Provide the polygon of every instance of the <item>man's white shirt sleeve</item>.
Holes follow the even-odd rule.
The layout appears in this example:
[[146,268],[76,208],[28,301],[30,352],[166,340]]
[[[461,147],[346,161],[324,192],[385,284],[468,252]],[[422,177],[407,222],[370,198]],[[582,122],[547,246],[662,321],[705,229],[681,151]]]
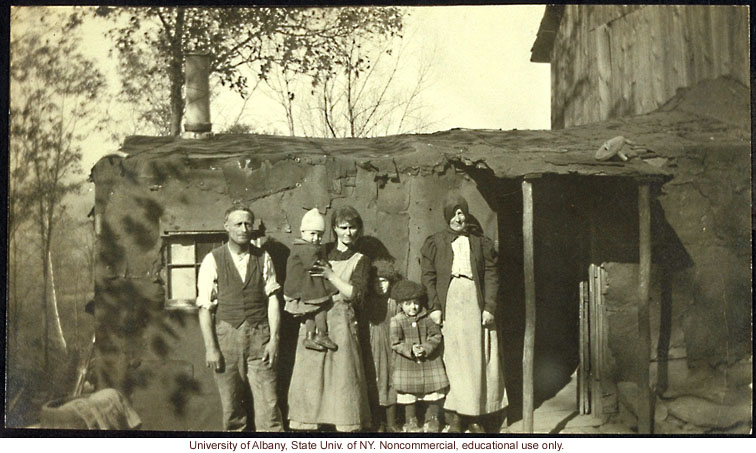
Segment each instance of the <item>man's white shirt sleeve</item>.
[[263,254],[263,279],[265,283],[265,295],[270,296],[274,293],[280,289],[280,285],[277,281],[277,277],[275,271],[270,255],[264,251]]
[[217,269],[215,260],[212,253],[208,253],[203,259],[198,272],[197,285],[198,295],[196,305],[200,308],[213,309],[217,304],[217,300],[211,300],[211,295],[214,284],[217,277]]

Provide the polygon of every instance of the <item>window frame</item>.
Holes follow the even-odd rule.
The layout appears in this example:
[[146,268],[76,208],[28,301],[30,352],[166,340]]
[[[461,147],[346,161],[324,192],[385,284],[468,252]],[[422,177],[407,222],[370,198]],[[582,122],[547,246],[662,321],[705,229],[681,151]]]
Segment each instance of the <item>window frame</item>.
[[[219,245],[224,245],[228,242],[227,232],[224,230],[197,230],[193,231],[165,231],[161,236],[163,243],[164,270],[165,274],[164,285],[165,294],[164,305],[164,309],[169,310],[196,311],[197,283],[197,279],[200,266],[204,256],[198,256],[198,244],[204,243],[212,245],[211,250]],[[174,298],[172,292],[172,269],[194,269],[194,288],[195,294],[194,298]],[[171,245],[185,239],[192,239],[194,258],[194,263],[186,263],[176,264],[172,263]],[[200,239],[206,239],[204,242]]]

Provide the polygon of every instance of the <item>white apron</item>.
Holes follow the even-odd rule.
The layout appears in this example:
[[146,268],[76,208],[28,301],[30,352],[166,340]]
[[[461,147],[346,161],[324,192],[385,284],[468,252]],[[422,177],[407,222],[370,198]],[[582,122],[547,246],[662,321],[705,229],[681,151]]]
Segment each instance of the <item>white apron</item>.
[[[442,330],[444,337],[444,351],[443,358],[450,385],[444,408],[463,415],[476,416],[492,413],[502,409],[507,405],[504,377],[496,328],[482,327],[482,312],[478,303],[475,282],[468,277],[452,277],[447,295],[444,324]],[[469,271],[469,244],[462,240],[462,244],[453,244],[454,260],[452,267],[453,274],[473,275]]]

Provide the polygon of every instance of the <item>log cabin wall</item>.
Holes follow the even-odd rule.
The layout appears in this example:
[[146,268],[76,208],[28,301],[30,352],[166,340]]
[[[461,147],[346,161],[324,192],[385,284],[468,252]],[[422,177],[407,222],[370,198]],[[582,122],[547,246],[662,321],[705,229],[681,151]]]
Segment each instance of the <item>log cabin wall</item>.
[[551,51],[552,129],[558,129],[651,112],[657,109],[673,96],[679,88],[692,86],[704,80],[725,76],[750,87],[748,7],[739,6],[653,5],[566,5]]

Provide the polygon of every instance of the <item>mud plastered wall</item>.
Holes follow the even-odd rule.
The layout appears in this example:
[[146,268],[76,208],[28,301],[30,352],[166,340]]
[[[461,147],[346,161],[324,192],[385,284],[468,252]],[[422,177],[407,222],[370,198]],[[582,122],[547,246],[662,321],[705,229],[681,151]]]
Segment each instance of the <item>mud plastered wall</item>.
[[663,187],[659,200],[667,220],[683,244],[694,265],[674,275],[673,293],[683,299],[682,323],[688,359],[692,366],[701,361],[711,366],[726,363],[732,363],[751,354],[751,323],[752,317],[750,224],[751,220],[750,167],[750,146],[712,146],[690,147],[683,149],[675,159],[677,167],[674,178]]
[[[651,360],[649,366],[651,383],[657,394],[657,399],[654,404],[654,432],[658,434],[717,433],[746,434],[751,426],[750,364],[746,362],[715,368],[700,366],[689,367],[681,325],[684,308],[679,306],[685,299],[672,292],[670,282],[666,282],[660,266],[653,266],[650,292]],[[612,381],[612,392],[617,392],[614,420],[637,427],[637,414],[638,388],[637,384],[638,352],[636,339],[638,330],[637,285],[638,265],[625,263],[604,263],[607,279],[604,290],[607,309],[609,353],[607,359]]]
[[[748,146],[712,146],[687,147],[674,154],[675,177],[662,187],[658,198],[660,210],[653,212],[657,222],[662,218],[671,228],[667,231],[656,229],[650,305],[651,341],[651,381],[659,396],[655,404],[655,433],[747,433],[751,426],[752,349],[751,330],[752,320],[749,165],[749,150]],[[608,314],[612,377],[617,385],[620,417],[626,417],[629,423],[636,423],[637,379],[637,344],[632,339],[637,336],[637,264],[605,263],[608,277],[606,299]],[[679,254],[672,242],[678,242],[684,253]]]
[[[388,175],[362,168],[350,159],[319,157],[287,158],[275,162],[255,160],[254,155],[239,158],[218,156],[193,159],[177,154],[158,157],[104,158],[92,170],[96,189],[96,221],[98,233],[98,255],[96,275],[97,326],[99,359],[98,368],[102,384],[125,390],[143,419],[145,428],[181,430],[220,429],[220,408],[212,375],[204,366],[204,348],[194,312],[166,311],[164,240],[160,237],[167,232],[223,230],[223,213],[233,202],[249,205],[265,226],[264,246],[271,252],[282,284],[290,244],[299,234],[299,223],[306,209],[317,207],[329,218],[334,208],[351,204],[361,213],[365,227],[364,247],[367,255],[394,258],[398,269],[408,278],[419,281],[419,251],[427,235],[446,227],[442,215],[442,200],[450,189],[457,189],[467,198],[470,208],[489,237],[496,239],[497,215],[480,194],[473,178],[451,166],[433,170],[407,169]],[[326,233],[326,240],[334,240],[332,232]]]

